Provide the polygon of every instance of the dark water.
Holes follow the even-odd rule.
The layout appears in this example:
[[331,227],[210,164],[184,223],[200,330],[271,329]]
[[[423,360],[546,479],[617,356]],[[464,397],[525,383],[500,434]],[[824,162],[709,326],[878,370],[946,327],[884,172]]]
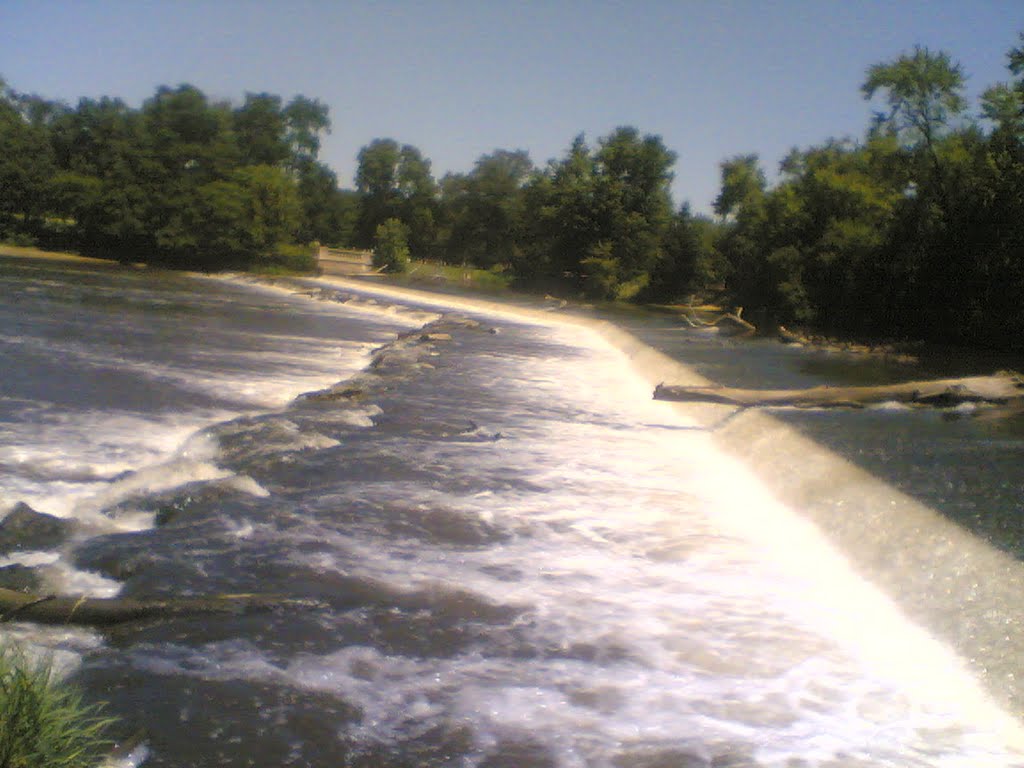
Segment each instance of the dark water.
[[37,565],[52,589],[144,597],[256,592],[310,599],[312,604],[257,613],[134,623],[104,633],[12,626],[1,635],[55,651],[92,698],[107,700],[126,733],[141,731],[145,745],[128,762],[150,766],[813,766],[1020,766],[1018,727],[987,700],[964,665],[868,586],[798,513],[779,504],[750,473],[715,447],[710,435],[651,394],[620,353],[583,329],[495,314],[464,318],[325,287],[309,296],[234,282],[0,260],[5,334],[0,348],[4,477],[0,497],[81,521],[78,536],[58,552],[25,553],[0,561]]

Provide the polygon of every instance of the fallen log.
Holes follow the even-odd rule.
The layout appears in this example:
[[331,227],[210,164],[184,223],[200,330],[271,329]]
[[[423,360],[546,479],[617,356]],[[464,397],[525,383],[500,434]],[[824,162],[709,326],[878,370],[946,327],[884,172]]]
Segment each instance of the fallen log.
[[756,327],[747,321],[742,319],[738,314],[724,314],[709,324],[719,330],[720,334],[731,337],[749,337],[755,335],[757,331]]
[[34,595],[12,590],[0,588],[0,621],[23,621],[47,624],[65,624],[99,627],[135,621],[205,614],[241,614],[283,607],[314,607],[320,604],[312,600],[269,595],[245,594],[223,594],[207,596],[142,600],[126,598],[96,598],[81,596]]
[[910,382],[876,386],[823,386],[806,389],[788,390],[761,390],[711,386],[681,386],[661,384],[654,390],[654,399],[681,402],[705,402],[747,407],[789,406],[806,408],[859,407],[886,402],[891,402],[938,407],[950,407],[969,402],[1003,404],[1024,397],[1024,380],[1018,374],[1004,372],[989,376],[985,376]]

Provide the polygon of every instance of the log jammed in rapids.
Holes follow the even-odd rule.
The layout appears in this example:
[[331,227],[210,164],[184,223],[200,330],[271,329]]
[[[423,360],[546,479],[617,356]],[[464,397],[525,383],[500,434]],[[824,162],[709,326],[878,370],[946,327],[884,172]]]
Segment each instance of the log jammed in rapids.
[[886,402],[891,402],[938,407],[950,407],[963,403],[987,403],[1004,404],[1024,397],[1024,380],[1018,373],[1002,372],[991,376],[985,376],[910,382],[877,386],[821,386],[807,389],[785,390],[766,390],[746,389],[717,386],[682,386],[661,384],[654,390],[654,399],[671,401],[716,403],[745,407],[761,407],[783,406],[813,408],[836,407],[859,407]]
[[306,607],[319,605],[316,601],[269,595],[241,594],[227,594],[195,597],[140,600],[125,598],[97,598],[70,596],[41,596],[0,588],[0,621],[27,621],[46,624],[68,624],[99,627],[134,621],[168,618],[201,614],[239,614],[291,606]]

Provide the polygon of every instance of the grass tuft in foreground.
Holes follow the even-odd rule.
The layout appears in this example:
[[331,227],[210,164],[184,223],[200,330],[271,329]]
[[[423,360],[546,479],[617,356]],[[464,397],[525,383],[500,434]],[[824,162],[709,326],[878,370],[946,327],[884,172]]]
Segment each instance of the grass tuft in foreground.
[[101,706],[84,704],[78,691],[54,677],[52,664],[29,661],[20,652],[3,648],[0,652],[0,768],[85,768],[99,764],[114,745],[104,735],[115,720],[101,716]]

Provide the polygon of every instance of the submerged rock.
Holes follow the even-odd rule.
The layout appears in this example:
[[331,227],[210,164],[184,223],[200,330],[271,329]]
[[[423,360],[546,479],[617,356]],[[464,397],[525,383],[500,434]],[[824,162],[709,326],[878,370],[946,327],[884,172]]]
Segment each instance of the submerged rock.
[[19,564],[0,567],[0,588],[29,593],[37,592],[42,588],[43,580],[35,568]]
[[0,554],[6,554],[15,551],[50,549],[59,545],[67,539],[73,528],[72,522],[44,513],[38,512],[21,501],[0,523]]

